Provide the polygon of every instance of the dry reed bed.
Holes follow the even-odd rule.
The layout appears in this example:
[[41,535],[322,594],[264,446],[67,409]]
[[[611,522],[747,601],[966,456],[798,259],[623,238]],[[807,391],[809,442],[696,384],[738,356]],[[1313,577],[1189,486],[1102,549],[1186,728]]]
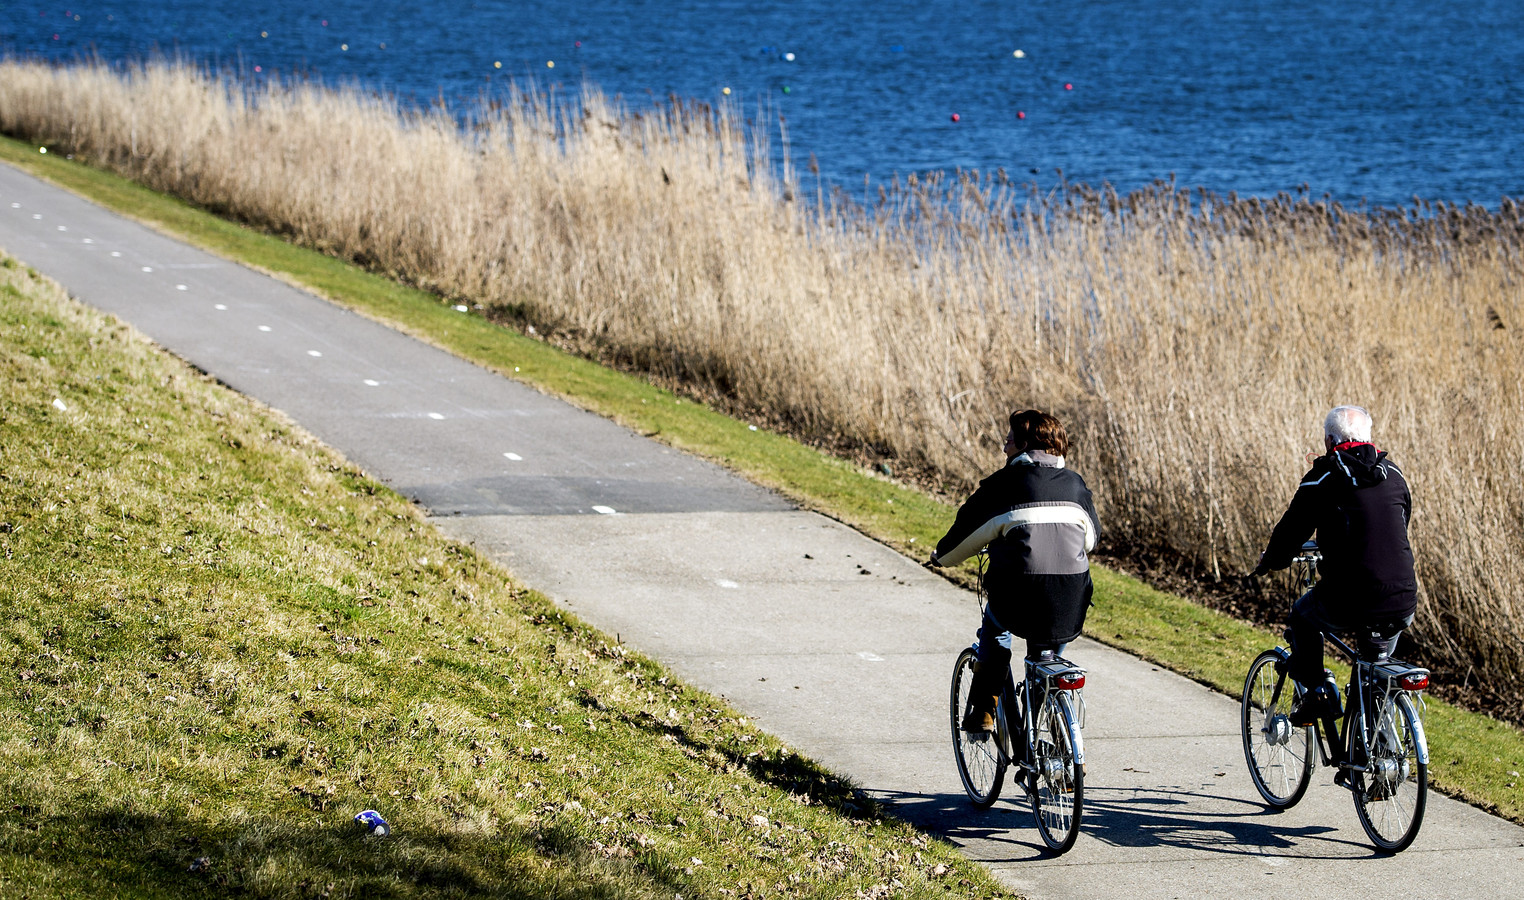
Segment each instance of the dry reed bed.
[[990,177],[915,178],[856,203],[838,194],[793,201],[810,183],[771,169],[765,134],[745,128],[732,111],[679,103],[636,115],[591,89],[569,103],[521,93],[473,111],[466,125],[446,110],[401,110],[386,98],[295,83],[253,89],[182,66],[155,64],[127,71],[0,62],[0,130],[80,155],[152,186],[451,296],[481,302],[595,352],[768,415],[808,438],[855,443],[936,472],[954,493],[970,486],[991,463],[1010,408],[1035,404],[1061,413],[1076,432],[1074,463],[1095,487],[1112,543],[1124,553],[1187,558],[1211,573],[1248,569],[1315,447],[1322,412],[1341,401],[1366,404],[1377,417],[1377,439],[1406,469],[1417,497],[1413,533],[1426,597],[1416,631],[1431,661],[1458,674],[1490,666],[1508,718],[1524,718],[1524,491],[1517,473],[1524,446],[1520,209],[1516,206],[1353,211],[1299,196],[1263,201],[1201,195],[1163,185],[1125,196],[1074,188],[1043,198]]

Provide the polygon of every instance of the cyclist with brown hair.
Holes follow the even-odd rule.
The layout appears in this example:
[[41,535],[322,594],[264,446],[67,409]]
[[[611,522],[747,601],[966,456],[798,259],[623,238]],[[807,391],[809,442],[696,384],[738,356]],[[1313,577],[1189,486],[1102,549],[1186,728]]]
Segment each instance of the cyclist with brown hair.
[[1090,492],[1083,479],[1064,464],[1070,441],[1060,420],[1040,410],[1026,409],[1012,413],[1004,447],[1006,465],[983,480],[970,498],[962,505],[949,532],[940,541],[928,564],[934,566],[954,566],[988,546],[989,564],[984,579],[988,602],[978,635],[979,664],[971,690],[973,705],[962,724],[966,731],[991,731],[997,698],[1009,670],[1012,634],[1026,639],[1026,658],[1039,659],[1044,652],[1056,656],[1081,633],[1093,592],[1087,554],[1093,548],[1100,529]]

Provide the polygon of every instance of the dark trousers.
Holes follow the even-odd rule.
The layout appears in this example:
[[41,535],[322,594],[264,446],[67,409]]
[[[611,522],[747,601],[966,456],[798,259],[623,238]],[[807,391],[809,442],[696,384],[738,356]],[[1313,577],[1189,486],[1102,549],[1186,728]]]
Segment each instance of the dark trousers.
[[1324,632],[1357,632],[1357,651],[1363,658],[1374,659],[1391,653],[1402,630],[1412,623],[1413,615],[1398,619],[1373,620],[1360,614],[1330,609],[1324,597],[1323,584],[1315,586],[1294,603],[1288,621],[1288,632],[1292,653],[1288,667],[1289,674],[1306,689],[1315,688],[1324,681]]

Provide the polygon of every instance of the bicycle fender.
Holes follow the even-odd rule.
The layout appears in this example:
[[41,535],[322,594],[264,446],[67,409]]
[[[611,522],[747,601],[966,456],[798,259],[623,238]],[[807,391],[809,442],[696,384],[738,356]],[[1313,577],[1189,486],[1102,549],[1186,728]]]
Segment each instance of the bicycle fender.
[[1064,708],[1066,720],[1074,741],[1074,763],[1082,766],[1085,762],[1083,738],[1072,703],[1066,702]]
[[1429,765],[1429,752],[1422,719],[1418,716],[1416,710],[1411,710],[1411,701],[1408,701],[1409,708],[1413,713],[1412,722],[1418,762],[1426,767]]

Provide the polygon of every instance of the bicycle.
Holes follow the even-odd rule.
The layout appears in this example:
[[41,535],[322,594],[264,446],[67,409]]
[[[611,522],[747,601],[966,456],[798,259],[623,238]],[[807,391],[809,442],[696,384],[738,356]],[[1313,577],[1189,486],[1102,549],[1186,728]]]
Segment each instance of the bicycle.
[[[1038,660],[1025,660],[1025,678],[1017,685],[1009,671],[997,702],[994,731],[970,733],[962,730],[962,719],[972,706],[971,688],[977,665],[977,642],[958,655],[951,684],[950,711],[954,753],[962,783],[972,803],[981,810],[989,807],[998,799],[1008,767],[1015,765],[1018,778],[1031,801],[1036,826],[1046,846],[1059,855],[1071,849],[1077,837],[1083,814],[1084,755],[1082,736],[1085,670],[1048,651]],[[981,613],[986,602],[981,580]]]
[[[1372,842],[1381,850],[1393,854],[1409,847],[1420,829],[1426,802],[1429,754],[1419,710],[1423,704],[1421,692],[1429,685],[1429,671],[1388,657],[1391,640],[1359,652],[1327,631],[1325,637],[1352,660],[1351,681],[1346,685],[1343,710],[1303,729],[1290,725],[1288,711],[1303,689],[1287,675],[1288,651],[1278,646],[1259,655],[1249,668],[1242,697],[1241,718],[1244,753],[1252,780],[1266,803],[1278,810],[1293,807],[1305,794],[1317,759],[1337,769],[1335,783],[1351,791],[1359,820]],[[1304,590],[1313,587],[1322,556],[1315,541],[1308,541],[1293,562]],[[1335,708],[1341,704],[1328,673]]]

